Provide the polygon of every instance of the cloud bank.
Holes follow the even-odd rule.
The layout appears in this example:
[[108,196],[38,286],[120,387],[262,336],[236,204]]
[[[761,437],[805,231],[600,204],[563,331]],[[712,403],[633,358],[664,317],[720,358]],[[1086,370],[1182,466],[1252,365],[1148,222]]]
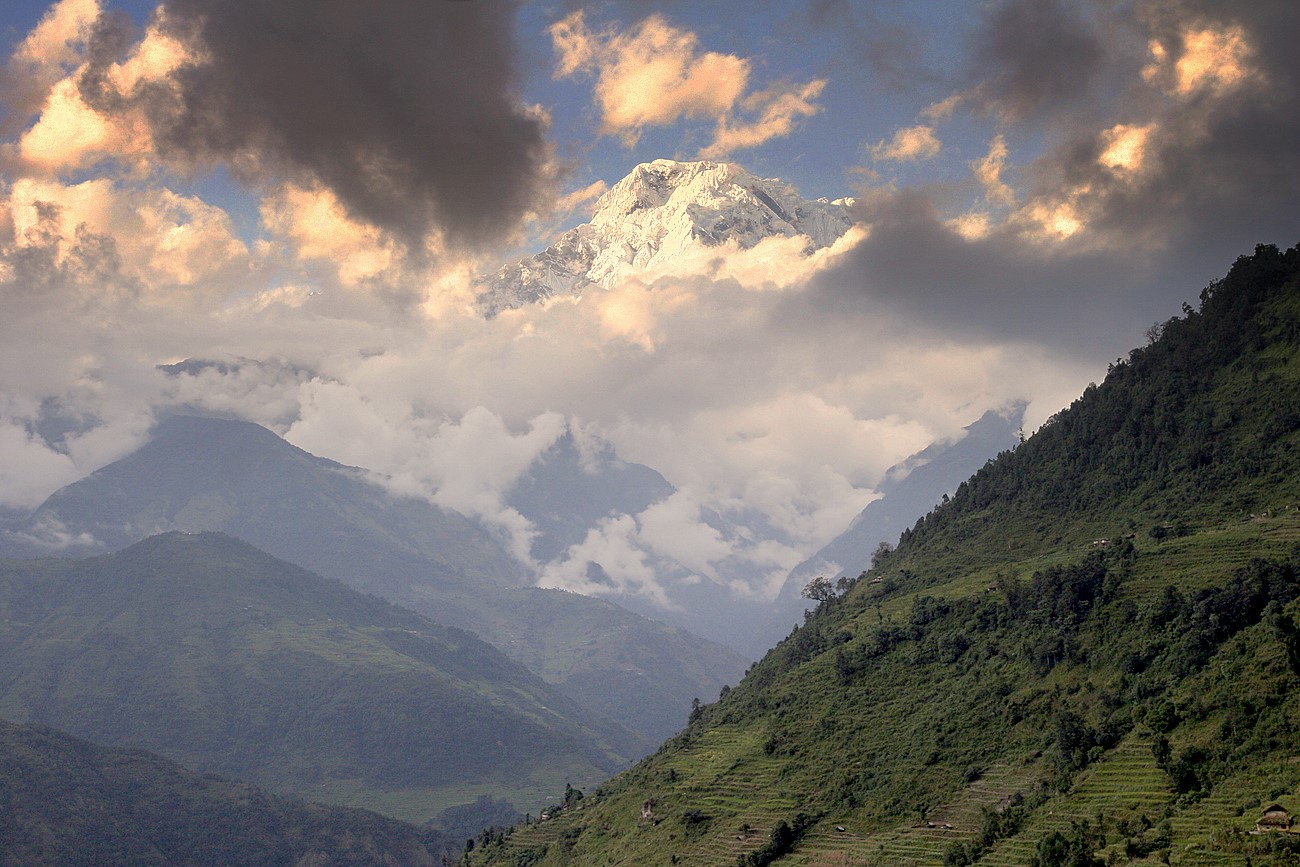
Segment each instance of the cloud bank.
[[[1288,36],[1300,29],[1293,2],[992,3],[963,44],[961,85],[919,100],[911,119],[861,140],[871,179],[857,193],[858,226],[835,250],[805,258],[796,239],[773,239],[744,252],[714,249],[610,289],[482,319],[469,312],[470,266],[429,238],[510,244],[519,218],[546,200],[548,126],[518,103],[510,16],[487,17],[484,3],[385,4],[358,30],[352,5],[175,2],[137,34],[89,0],[62,0],[15,50],[6,67],[0,226],[0,505],[21,509],[141,443],[156,412],[181,407],[253,419],[330,458],[371,468],[386,485],[477,517],[498,529],[523,559],[532,527],[503,503],[511,484],[565,431],[581,430],[665,474],[678,494],[638,515],[610,516],[538,577],[550,584],[676,605],[688,589],[714,582],[739,598],[770,594],[786,568],[837,534],[872,497],[886,468],[993,409],[1025,399],[1030,428],[1066,404],[1155,321],[1168,318],[1256,243],[1300,241],[1300,63]],[[620,139],[702,123],[722,151],[796,138],[811,111],[830,111],[835,80],[796,75],[757,88],[755,60],[709,51],[704,39],[659,14],[626,29],[598,26],[572,12],[544,34],[561,74],[591,85],[599,128]],[[173,173],[214,162],[245,179],[255,196],[252,231]],[[615,177],[581,188],[562,206],[579,207]],[[920,166],[947,165],[927,182],[907,181]],[[159,370],[186,358],[224,362]],[[258,35],[278,26],[298,41]]]

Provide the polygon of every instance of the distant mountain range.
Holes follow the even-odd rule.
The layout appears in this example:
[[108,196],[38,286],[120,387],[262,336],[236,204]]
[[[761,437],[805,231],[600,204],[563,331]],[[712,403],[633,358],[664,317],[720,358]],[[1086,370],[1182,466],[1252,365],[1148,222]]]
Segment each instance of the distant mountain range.
[[[260,426],[240,421],[184,416],[164,420],[140,450],[55,493],[15,530],[5,534],[0,553],[26,558],[56,551],[63,557],[115,551],[160,531],[219,531],[235,536],[275,556],[410,607],[439,622],[472,630],[589,708],[637,736],[637,743],[619,745],[627,754],[640,754],[679,727],[694,697],[709,697],[741,675],[748,661],[727,648],[590,597],[528,587],[526,569],[476,522],[418,499],[395,497],[367,479],[363,471],[308,454]],[[664,484],[657,474],[609,461],[610,484],[579,467],[572,442],[560,441],[516,490],[515,500],[563,540],[590,509],[638,508]],[[529,480],[546,482],[558,493],[550,502],[533,492]]]
[[564,233],[553,245],[534,255],[479,278],[475,283],[480,311],[487,315],[552,298],[576,295],[591,289],[608,289],[621,280],[668,265],[692,251],[731,244],[747,250],[766,238],[804,236],[809,250],[830,245],[850,228],[852,199],[805,200],[791,186],[779,180],[759,178],[733,163],[683,162],[661,159],[639,165],[597,200],[591,220]]
[[[612,591],[608,600],[534,587],[537,569],[571,556],[603,521],[641,515],[679,492],[653,468],[623,461],[611,446],[566,433],[541,454],[502,497],[538,530],[525,565],[482,523],[419,498],[393,496],[369,472],[312,455],[257,424],[197,414],[164,416],[140,450],[57,492],[32,513],[0,513],[0,599],[0,718],[49,725],[113,747],[145,747],[199,771],[235,776],[280,792],[366,807],[420,822],[438,815],[510,815],[509,803],[465,803],[487,793],[526,806],[558,797],[565,783],[593,783],[649,751],[699,714],[691,708],[736,684],[751,657],[760,657],[804,612],[799,589],[822,571],[858,574],[880,541],[892,541],[990,457],[1014,445],[1018,413],[980,418],[957,442],[935,444],[889,472],[882,493],[843,534],[791,573],[777,601],[739,598],[727,580],[752,580],[742,557],[718,566],[719,581],[703,578],[665,554],[647,551],[646,564],[673,589],[671,607]],[[639,166],[600,199],[590,222],[567,232],[549,249],[478,281],[479,308],[485,315],[685,270],[702,254],[727,254],[775,238],[795,239],[806,254],[831,245],[850,228],[852,200],[806,200],[780,181],[759,178],[732,164],[656,161]],[[243,785],[189,777],[157,758],[79,743],[53,730],[0,728],[4,749],[49,751],[34,759],[41,787],[23,782],[0,793],[54,791],[45,764],[69,761],[71,795],[93,812],[130,809],[132,818],[109,827],[74,812],[28,811],[21,818],[62,841],[78,826],[144,864],[137,821],[156,823],[197,853],[193,824],[228,811],[227,795],[247,802],[251,849],[278,832],[293,837],[307,863],[333,846],[344,863],[421,863],[447,848],[440,837],[316,807],[286,806]],[[755,510],[725,515],[701,508],[699,519],[737,548],[785,538]],[[193,375],[220,363],[194,359],[163,368],[171,376]],[[165,796],[185,802],[180,814],[149,810]],[[327,824],[319,840],[295,824],[305,816]],[[178,789],[167,795],[150,780],[171,775]],[[597,580],[611,563],[578,561]],[[286,368],[267,375],[310,378],[312,372]],[[341,840],[331,830],[343,823],[357,832]],[[122,799],[147,792],[149,805]],[[128,773],[116,783],[108,766]]]
[[[571,674],[586,684],[573,697],[646,737],[646,748],[674,731],[691,699],[711,695],[745,669],[744,658],[717,645],[645,619],[662,620],[757,657],[786,633],[808,603],[798,593],[814,574],[862,571],[879,541],[897,541],[898,534],[990,457],[1014,445],[1019,416],[989,413],[955,442],[935,444],[887,472],[881,493],[840,537],[790,574],[777,601],[739,597],[723,583],[689,579],[691,570],[650,551],[645,562],[672,583],[674,608],[666,609],[653,601],[611,593],[610,603],[566,593],[563,603],[539,602],[547,592],[531,587],[527,568],[503,549],[497,537],[472,520],[422,500],[394,497],[372,482],[367,472],[313,456],[259,426],[232,420],[185,416],[164,419],[143,448],[56,493],[30,515],[10,518],[8,532],[0,533],[0,553],[9,556],[82,556],[120,548],[153,533],[169,530],[228,532],[284,559],[417,609],[435,619],[472,629],[563,689]],[[604,518],[636,515],[675,493],[675,488],[652,468],[623,461],[608,445],[579,444],[568,432],[541,454],[503,497],[538,529],[530,552],[540,564],[562,557]],[[762,529],[758,516],[724,516],[707,512],[700,517],[725,539],[743,538],[742,523]],[[585,651],[559,653],[571,638],[556,639],[562,621],[565,636],[584,633]],[[572,614],[539,622],[537,610],[555,610],[558,603]],[[608,671],[611,684],[591,682]],[[722,572],[743,567],[723,562]]]

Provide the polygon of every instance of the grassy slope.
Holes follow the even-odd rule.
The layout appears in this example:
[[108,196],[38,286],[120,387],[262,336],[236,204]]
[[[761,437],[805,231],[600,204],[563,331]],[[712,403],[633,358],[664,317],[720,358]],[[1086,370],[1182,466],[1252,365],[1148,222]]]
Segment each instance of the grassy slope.
[[[1261,248],[1203,295],[1202,310],[1167,323],[1161,340],[1135,353],[1025,444],[990,464],[901,540],[899,549],[841,599],[826,604],[752,670],[743,682],[653,756],[552,820],[475,850],[475,864],[729,864],[762,848],[776,822],[810,816],[811,827],[782,864],[1029,864],[1041,841],[1055,833],[1071,837],[1085,820],[1093,832],[1083,847],[1117,863],[1166,856],[1173,864],[1288,863],[1263,840],[1243,835],[1271,799],[1300,809],[1300,719],[1297,551],[1300,539],[1300,253]],[[1005,818],[996,829],[981,806]]]

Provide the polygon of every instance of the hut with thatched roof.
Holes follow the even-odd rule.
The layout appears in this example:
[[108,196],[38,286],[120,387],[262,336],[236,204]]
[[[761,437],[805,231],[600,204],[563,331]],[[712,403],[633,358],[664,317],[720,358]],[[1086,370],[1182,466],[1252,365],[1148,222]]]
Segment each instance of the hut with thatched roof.
[[1255,828],[1255,833],[1280,832],[1291,832],[1293,824],[1293,817],[1287,809],[1278,803],[1273,803],[1267,807],[1257,821]]

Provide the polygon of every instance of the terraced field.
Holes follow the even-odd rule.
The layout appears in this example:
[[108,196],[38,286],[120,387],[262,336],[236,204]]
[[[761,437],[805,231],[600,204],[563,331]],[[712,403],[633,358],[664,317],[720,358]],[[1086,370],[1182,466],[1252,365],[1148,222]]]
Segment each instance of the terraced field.
[[857,833],[850,822],[824,821],[802,842],[786,863],[811,867],[838,867],[842,865],[933,865],[942,863],[945,851],[955,843],[973,840],[979,832],[984,809],[996,809],[1014,796],[1029,789],[1040,769],[1040,761],[1032,760],[1023,763],[998,765],[988,770],[956,798],[929,811],[925,820],[903,827],[875,833]]
[[1155,763],[1149,738],[1139,736],[1130,736],[1081,775],[1069,792],[1049,800],[1019,834],[997,843],[978,863],[992,867],[1022,867],[1029,863],[1040,840],[1053,832],[1067,832],[1075,822],[1089,822],[1097,826],[1099,817],[1103,828],[1112,827],[1116,818],[1146,816],[1152,822],[1158,821],[1173,797],[1168,778]]
[[1294,814],[1300,807],[1300,764],[1292,758],[1286,771],[1250,769],[1221,783],[1211,795],[1187,807],[1171,818],[1176,838],[1182,844],[1170,852],[1170,864],[1180,867],[1238,867],[1250,849],[1266,845],[1268,840],[1249,834],[1263,808],[1276,801]]

